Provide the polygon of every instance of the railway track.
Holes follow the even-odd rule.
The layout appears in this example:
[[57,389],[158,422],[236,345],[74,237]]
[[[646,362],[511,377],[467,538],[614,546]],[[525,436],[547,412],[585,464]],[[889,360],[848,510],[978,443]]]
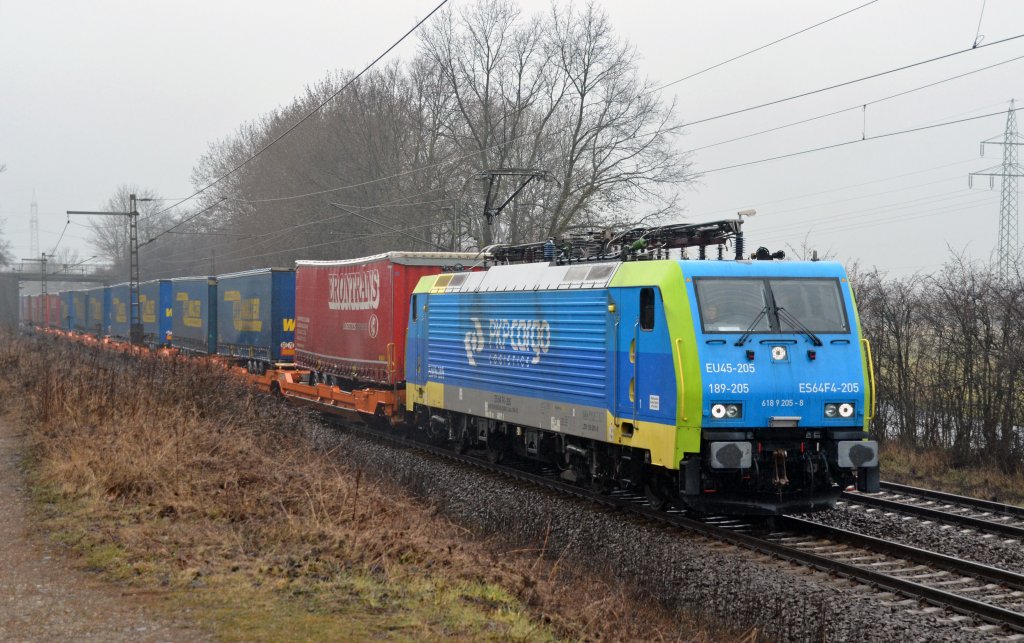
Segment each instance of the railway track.
[[882,491],[878,494],[866,494],[854,491],[847,491],[842,494],[840,501],[852,505],[878,508],[887,511],[910,515],[955,526],[999,535],[1024,541],[1024,508],[1011,505],[887,482],[882,484]]
[[724,517],[698,518],[681,509],[658,511],[651,508],[642,494],[619,491],[601,493],[561,480],[556,470],[513,467],[358,425],[331,420],[344,428],[406,448],[413,449],[615,509],[659,523],[681,528],[728,544],[846,578],[873,588],[906,597],[899,605],[913,610],[921,601],[933,606],[920,611],[926,614],[946,610],[957,613],[950,618],[974,627],[976,619],[983,622],[982,629],[995,635],[1004,630],[1024,636],[1024,575],[816,523],[796,517],[780,517],[771,529],[761,522]]

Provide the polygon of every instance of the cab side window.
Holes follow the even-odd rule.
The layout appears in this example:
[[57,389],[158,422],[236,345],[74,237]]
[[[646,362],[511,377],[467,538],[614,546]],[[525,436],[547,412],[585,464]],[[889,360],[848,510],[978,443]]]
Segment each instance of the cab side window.
[[642,288],[640,291],[640,324],[641,330],[649,331],[654,329],[655,323],[655,293],[654,288]]
[[412,295],[412,320],[413,322],[417,321],[418,317],[419,299],[419,295]]

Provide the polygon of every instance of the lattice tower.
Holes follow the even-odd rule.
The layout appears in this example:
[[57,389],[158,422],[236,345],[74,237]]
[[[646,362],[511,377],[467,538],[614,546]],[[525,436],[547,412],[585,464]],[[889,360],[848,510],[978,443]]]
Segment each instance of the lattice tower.
[[40,250],[39,247],[39,229],[38,206],[35,193],[33,190],[32,200],[30,206],[30,251],[29,256],[34,258],[39,257]]
[[1016,274],[1019,250],[1018,227],[1018,179],[1021,173],[1021,169],[1018,163],[1018,150],[1019,146],[1016,115],[1012,100],[1004,134],[1003,157],[1003,175],[1000,205],[1000,221],[998,253],[1000,278],[1006,279]]
[[1018,273],[1020,249],[1018,231],[1018,180],[1024,173],[1019,163],[1018,149],[1024,142],[1018,133],[1015,102],[1011,100],[1004,132],[1001,137],[995,137],[981,142],[981,153],[984,157],[985,145],[1001,145],[1003,149],[1002,161],[1000,165],[978,172],[971,173],[971,179],[975,176],[987,176],[992,188],[996,177],[1001,178],[1001,191],[998,241],[996,250],[998,275],[1001,280],[1008,280],[1016,278]]

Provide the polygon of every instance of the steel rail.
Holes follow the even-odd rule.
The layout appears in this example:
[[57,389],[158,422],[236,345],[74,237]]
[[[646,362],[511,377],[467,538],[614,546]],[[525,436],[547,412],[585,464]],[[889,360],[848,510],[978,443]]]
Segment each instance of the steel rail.
[[[917,582],[795,548],[779,542],[720,526],[673,511],[658,511],[638,502],[639,496],[628,497],[620,494],[604,494],[541,474],[494,463],[408,438],[331,418],[332,423],[375,438],[493,473],[643,517],[655,522],[682,528],[716,540],[773,557],[798,563],[824,572],[837,574],[868,585],[922,600],[928,603],[1024,633],[1024,613],[1018,612]],[[823,525],[804,519],[786,516],[777,523],[795,531],[825,537],[879,554],[930,566],[954,573],[1024,591],[1024,575],[960,559],[929,551]]]
[[882,490],[911,496],[916,496],[966,506],[995,514],[1004,515],[1024,519],[1024,507],[944,492],[884,481],[881,484]]
[[[877,507],[886,510],[920,517],[957,526],[965,527],[995,534],[1003,535],[1020,540],[1024,540],[1024,527],[1020,523],[1012,524],[971,515],[961,514],[944,509],[919,505],[888,498],[882,498],[875,495],[856,492],[844,492],[839,498],[847,502]],[[955,504],[951,501],[943,501],[955,506],[982,511],[979,506]],[[911,495],[908,491],[907,497],[930,498],[922,494]]]

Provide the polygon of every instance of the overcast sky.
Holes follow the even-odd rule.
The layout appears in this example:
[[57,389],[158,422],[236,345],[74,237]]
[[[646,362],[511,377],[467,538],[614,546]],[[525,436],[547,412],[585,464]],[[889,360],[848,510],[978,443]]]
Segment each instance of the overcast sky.
[[[134,183],[173,198],[191,194],[190,172],[209,143],[232,132],[238,125],[292,99],[331,69],[363,67],[434,6],[435,0],[243,2],[179,0],[175,2],[0,0],[0,161],[9,168],[0,177],[0,217],[17,259],[29,252],[29,207],[34,189],[40,210],[41,250],[51,251],[65,223],[65,209],[97,209],[120,183]],[[1010,98],[1024,99],[1024,59],[927,89],[806,124],[693,152],[694,169],[709,172],[684,194],[686,220],[699,221],[733,216],[737,210],[756,207],[758,214],[747,225],[749,244],[781,248],[803,244],[900,274],[937,268],[954,248],[986,260],[996,243],[1000,192],[981,180],[969,191],[967,175],[1000,162],[998,147],[979,158],[979,141],[1003,133]],[[880,0],[845,17],[664,90],[667,99],[676,98],[680,120],[695,121],[972,47],[980,17],[983,44],[1024,33],[1024,1],[988,0],[982,17],[982,0]],[[665,84],[868,1],[609,1],[602,3],[620,34],[639,49],[642,74]],[[678,145],[689,150],[870,101],[1024,55],[1023,38],[816,95],[689,127]],[[1002,115],[740,168],[712,172],[717,168],[902,130],[995,112]],[[63,242],[89,257],[88,230],[71,225]],[[549,2],[522,0],[523,12],[545,11]],[[417,44],[411,38],[391,58],[410,58]],[[469,0],[450,0],[456,9]]]

